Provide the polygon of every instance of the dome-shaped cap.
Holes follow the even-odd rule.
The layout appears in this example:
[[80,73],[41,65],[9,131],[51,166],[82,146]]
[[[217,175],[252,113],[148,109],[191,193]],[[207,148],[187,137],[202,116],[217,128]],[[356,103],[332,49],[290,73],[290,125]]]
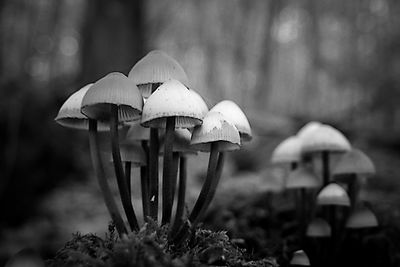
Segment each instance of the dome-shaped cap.
[[349,217],[346,223],[346,228],[354,228],[352,229],[359,228],[367,228],[376,227],[379,225],[376,217],[374,213],[369,209],[365,207],[354,210]]
[[290,265],[305,266],[310,266],[310,262],[308,257],[306,253],[302,250],[298,250],[293,253],[293,256],[290,262]]
[[81,112],[91,119],[102,120],[108,121],[110,118],[110,105],[118,105],[118,120],[121,122],[136,120],[140,115],[143,105],[143,99],[136,85],[122,73],[115,72],[107,75],[99,80],[91,86],[83,98],[81,108]]
[[331,228],[329,224],[323,219],[319,218],[315,218],[315,219],[311,221],[307,228],[306,235],[309,237],[330,237],[331,235]]
[[208,107],[206,103],[200,94],[195,91],[196,90],[190,89],[190,91],[193,95],[194,98],[197,99],[198,103],[199,106],[202,111],[203,117],[207,114],[209,110]]
[[346,206],[350,206],[350,200],[348,195],[344,188],[339,185],[339,184],[335,183],[331,183],[327,185],[319,192],[319,193],[317,197],[317,204],[320,205],[333,205]]
[[354,149],[342,155],[335,166],[333,170],[333,175],[361,174],[364,175],[371,175],[375,174],[375,167],[371,160],[368,156],[358,149]]
[[271,160],[272,163],[288,163],[299,162],[301,158],[301,154],[302,144],[301,139],[296,136],[292,136],[284,140],[276,147],[272,153]]
[[151,95],[151,85],[155,83],[163,83],[170,79],[174,79],[179,81],[185,85],[185,86],[189,86],[188,78],[184,70],[177,61],[168,55],[164,52],[159,50],[153,50],[135,64],[132,68],[128,75],[129,79],[130,77],[138,87],[144,97],[147,98]]
[[139,122],[134,122],[132,123],[126,124],[129,125],[128,131],[127,131],[125,139],[126,142],[132,142],[145,140],[149,140],[150,138],[150,129],[142,126]]
[[302,136],[303,142],[302,152],[317,152],[322,151],[339,152],[343,152],[351,150],[351,145],[344,135],[336,129],[328,125],[320,125],[320,126],[311,131],[308,132],[308,134]]
[[232,101],[228,100],[224,100],[216,104],[210,111],[216,112],[220,112],[222,114],[235,125],[238,130],[240,134],[242,142],[243,141],[250,141],[252,138],[252,134],[250,125],[248,120],[246,116],[239,106],[235,103]]
[[297,132],[297,136],[300,138],[304,138],[302,137],[309,135],[310,133],[311,132],[318,128],[322,125],[320,122],[314,121],[310,121],[312,122],[309,122],[305,125]]
[[209,111],[203,120],[203,124],[195,127],[193,131],[192,136],[191,143],[195,149],[206,152],[211,150],[211,142],[218,142],[218,151],[229,151],[236,150],[240,148],[240,136],[238,131],[234,124],[229,121],[225,116],[218,112]]
[[289,173],[286,184],[286,188],[289,189],[310,188],[315,188],[321,186],[321,182],[314,172],[308,168],[303,166],[299,166],[299,167]]
[[[146,165],[146,155],[143,149],[138,143],[134,143],[130,142],[130,143],[123,142],[121,143],[120,144],[120,149],[121,161],[124,162],[131,162],[134,167],[142,166]],[[113,159],[112,156],[110,156],[110,160],[112,163]]]
[[160,86],[147,100],[143,108],[142,118],[141,122],[144,127],[165,128],[167,117],[175,117],[175,128],[190,128],[202,123],[203,112],[198,104],[198,100],[195,99],[189,89],[184,86],[183,84],[176,80],[169,80]]
[[[74,93],[65,101],[61,107],[55,120],[57,123],[65,127],[70,128],[84,130],[88,130],[89,126],[87,117],[81,113],[81,107],[82,101],[84,96],[88,90],[88,89],[94,84],[90,83]],[[102,122],[98,122],[97,126],[99,131],[104,131],[109,130],[109,124]]]

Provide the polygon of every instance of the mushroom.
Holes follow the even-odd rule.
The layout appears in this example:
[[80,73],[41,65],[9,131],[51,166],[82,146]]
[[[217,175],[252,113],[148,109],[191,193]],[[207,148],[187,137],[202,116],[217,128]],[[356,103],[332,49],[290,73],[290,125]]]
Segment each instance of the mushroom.
[[330,238],[332,235],[331,226],[324,219],[320,218],[316,218],[310,222],[308,226],[306,231],[306,235],[310,244],[309,248],[309,252],[312,257],[314,266],[326,266],[329,261],[329,255],[331,251],[329,243],[331,242]]
[[308,257],[306,253],[302,250],[298,250],[293,253],[293,256],[290,262],[290,265],[293,266],[310,266],[310,262]]
[[[147,98],[163,83],[171,79],[175,79],[188,86],[188,79],[186,73],[176,60],[169,56],[165,52],[158,50],[151,51],[134,65],[129,73],[128,77],[133,80],[141,92],[143,97]],[[158,192],[159,182],[158,153],[159,149],[158,130],[157,128],[150,128],[150,134],[148,176],[149,176],[149,192],[150,202],[149,213],[151,218],[156,221],[158,216]]]
[[324,219],[320,218],[316,218],[310,222],[307,228],[306,232],[306,236],[316,238],[321,238],[330,237],[331,235],[331,228],[329,224]]
[[352,212],[347,220],[346,224],[346,228],[351,229],[360,229],[376,227],[379,225],[376,217],[374,213],[369,209],[365,207],[361,207],[363,208],[358,208],[356,209]]
[[315,153],[320,152],[322,157],[322,167],[323,185],[327,185],[330,180],[329,157],[329,153],[340,153],[348,151],[352,148],[350,144],[343,134],[334,128],[328,125],[320,125],[306,132],[305,131],[300,135],[303,143],[302,148],[302,153]]
[[296,168],[301,159],[301,156],[302,142],[300,138],[296,136],[292,136],[284,140],[276,147],[272,153],[271,160],[272,163],[288,163],[292,166],[291,167],[292,170]]
[[139,228],[135,213],[130,199],[120,155],[118,135],[118,123],[121,122],[133,121],[139,117],[141,113],[143,104],[143,100],[137,87],[131,80],[121,73],[114,72],[107,75],[99,80],[91,86],[84,96],[82,101],[81,112],[85,115],[92,121],[107,121],[110,123],[111,141],[111,146],[115,172],[122,203],[130,226],[132,230],[138,230]]
[[225,116],[218,112],[209,111],[203,120],[203,124],[195,127],[193,131],[191,142],[194,148],[204,152],[210,152],[206,179],[203,185],[198,198],[189,216],[188,221],[185,225],[182,226],[174,238],[174,243],[180,243],[188,233],[189,225],[194,228],[204,215],[213,198],[222,173],[223,165],[225,153],[223,152],[236,150],[240,148],[240,135],[236,127]]
[[171,215],[174,197],[173,184],[174,180],[173,167],[173,152],[174,132],[175,128],[191,128],[202,123],[203,113],[201,109],[198,105],[198,100],[194,98],[190,90],[177,80],[169,80],[160,86],[147,100],[144,106],[141,123],[144,127],[159,128],[165,128],[164,157],[163,168],[162,197],[162,225],[170,222]]
[[105,172],[100,153],[99,146],[99,141],[97,133],[97,130],[109,130],[109,125],[103,122],[89,119],[81,113],[81,107],[83,98],[86,93],[93,84],[88,84],[71,95],[64,103],[60,109],[56,118],[55,121],[61,125],[68,128],[80,129],[89,131],[89,139],[92,163],[95,171],[99,186],[103,196],[105,204],[113,222],[115,223],[117,231],[120,235],[127,233],[123,220],[113,197],[110,188],[106,179]]
[[360,150],[353,148],[352,150],[342,155],[339,159],[334,168],[332,173],[336,180],[344,181],[348,186],[348,190],[351,201],[352,206],[354,207],[356,203],[359,189],[359,179],[362,176],[367,177],[371,176],[375,174],[375,167],[369,157]]

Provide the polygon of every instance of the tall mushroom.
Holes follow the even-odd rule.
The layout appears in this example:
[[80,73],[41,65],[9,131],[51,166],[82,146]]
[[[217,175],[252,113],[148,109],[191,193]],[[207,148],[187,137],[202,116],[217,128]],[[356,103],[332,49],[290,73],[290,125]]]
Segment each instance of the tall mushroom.
[[[129,73],[128,77],[133,80],[138,87],[142,94],[146,99],[163,83],[171,79],[176,79],[188,87],[188,79],[186,73],[177,61],[162,51],[158,50],[151,51],[134,65]],[[158,192],[159,182],[158,153],[159,149],[158,128],[151,128],[150,131],[149,158],[149,185],[150,205],[149,209],[150,217],[157,221],[158,213]]]
[[191,128],[202,123],[203,115],[201,108],[197,105],[198,101],[194,98],[189,89],[177,80],[169,80],[160,86],[147,100],[144,106],[142,118],[141,122],[143,126],[154,128],[165,128],[164,156],[163,169],[162,196],[162,224],[166,224],[170,222],[172,208],[174,197],[173,184],[174,180],[173,173],[172,151],[174,139],[174,132],[175,128]]
[[111,147],[113,158],[115,172],[122,203],[130,226],[132,230],[138,230],[139,228],[135,213],[130,199],[121,159],[118,135],[118,123],[123,122],[131,121],[140,117],[143,105],[143,99],[136,85],[122,73],[115,72],[107,75],[93,84],[86,93],[82,101],[81,112],[85,115],[92,121],[107,121],[110,123],[111,141]]
[[109,130],[109,125],[103,122],[89,119],[81,113],[81,107],[83,98],[86,93],[93,84],[88,84],[71,95],[64,103],[61,107],[55,120],[56,122],[65,127],[75,129],[88,130],[92,163],[96,174],[97,180],[105,202],[106,206],[120,236],[123,234],[127,233],[124,223],[113,197],[106,178],[104,168],[100,154],[99,147],[99,142],[97,134],[97,130]]
[[309,252],[315,266],[326,266],[329,261],[328,257],[329,253],[329,239],[332,235],[330,226],[327,221],[321,218],[316,218],[310,222],[307,228],[306,233],[307,240],[310,241],[310,248]]

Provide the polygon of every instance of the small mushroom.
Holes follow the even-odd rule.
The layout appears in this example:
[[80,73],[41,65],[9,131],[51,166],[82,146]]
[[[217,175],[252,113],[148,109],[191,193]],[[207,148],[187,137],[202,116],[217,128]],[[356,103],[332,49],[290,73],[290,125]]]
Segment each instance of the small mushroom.
[[136,120],[140,116],[143,105],[143,99],[136,85],[129,79],[121,73],[114,72],[107,75],[99,80],[91,86],[83,98],[82,103],[81,112],[86,115],[89,119],[99,121],[107,121],[110,123],[111,141],[111,146],[115,172],[122,203],[129,223],[132,230],[138,230],[139,228],[133,206],[130,199],[120,155],[118,132],[118,123]]
[[147,100],[144,106],[141,123],[144,127],[159,128],[165,128],[164,157],[163,169],[162,198],[162,225],[170,222],[171,215],[174,197],[173,194],[172,184],[174,180],[173,167],[173,152],[174,132],[175,128],[191,128],[202,123],[203,113],[201,109],[198,105],[198,100],[194,98],[190,90],[177,80],[169,80],[160,86]]
[[298,250],[293,253],[293,256],[290,262],[290,265],[293,266],[309,266],[311,265],[308,257],[306,253],[302,250]]
[[346,228],[353,229],[358,229],[371,228],[379,226],[378,221],[374,213],[369,209],[365,207],[355,209],[350,215],[346,223]]
[[321,218],[316,218],[310,222],[307,228],[306,232],[306,236],[314,238],[321,238],[330,237],[331,235],[331,228],[328,222]]
[[292,169],[296,168],[297,164],[301,161],[302,142],[300,138],[296,136],[292,136],[284,140],[276,147],[272,153],[271,160],[272,163],[288,163],[291,165]]

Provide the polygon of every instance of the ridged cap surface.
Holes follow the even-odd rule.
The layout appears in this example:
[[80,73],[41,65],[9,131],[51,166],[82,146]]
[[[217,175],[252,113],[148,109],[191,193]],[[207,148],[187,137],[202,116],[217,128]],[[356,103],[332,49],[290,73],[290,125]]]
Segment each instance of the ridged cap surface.
[[169,80],[160,86],[147,100],[143,108],[141,124],[146,127],[161,128],[165,128],[167,117],[175,117],[175,128],[190,128],[202,123],[203,112],[198,104],[198,100],[194,98],[190,90],[177,80]]
[[272,153],[271,160],[272,163],[288,163],[299,162],[301,158],[301,156],[302,144],[301,139],[296,136],[292,136],[284,140],[276,147]]
[[348,219],[346,223],[346,228],[351,228],[355,229],[376,227],[379,225],[376,217],[374,213],[369,209],[364,207],[365,208],[359,208],[352,212]]
[[195,149],[206,152],[211,151],[211,142],[218,142],[218,151],[231,151],[236,150],[240,148],[240,136],[238,131],[234,124],[228,120],[225,116],[218,112],[209,111],[203,120],[203,124],[195,127],[193,131],[192,136],[191,143]]
[[299,166],[299,167],[289,173],[286,184],[286,188],[289,189],[312,188],[315,188],[321,186],[321,182],[320,180],[312,170],[303,166]]
[[115,72],[107,75],[99,80],[91,86],[83,98],[82,103],[81,112],[88,117],[94,119],[108,121],[110,118],[110,105],[113,104],[118,106],[118,119],[120,122],[131,121],[137,119],[141,113],[143,105],[143,99],[136,85],[122,73]]
[[306,253],[302,250],[298,250],[293,253],[293,256],[290,262],[290,265],[306,266],[310,266],[310,262],[308,257]]
[[250,141],[252,138],[252,133],[250,125],[248,120],[246,116],[242,110],[237,104],[232,101],[228,100],[223,100],[215,105],[210,111],[223,113],[222,114],[235,125],[238,130],[240,134],[242,142],[243,141]]
[[336,164],[333,170],[333,175],[361,174],[364,175],[371,175],[375,174],[376,170],[374,165],[370,158],[364,153],[361,150],[352,148],[352,150],[342,155]]
[[344,188],[339,185],[336,183],[331,183],[327,185],[319,192],[319,193],[317,197],[317,204],[320,205],[331,205],[346,206],[350,206],[350,200],[348,195]]
[[142,93],[143,97],[148,98],[151,94],[151,84],[156,83],[163,83],[170,79],[174,79],[179,81],[185,85],[185,86],[189,86],[188,78],[184,70],[178,62],[164,52],[159,50],[151,51],[134,65],[128,75],[129,78],[132,79]]
[[306,235],[309,237],[330,237],[331,235],[331,228],[328,222],[321,218],[315,218],[315,219],[311,221],[307,228]]
[[309,131],[307,135],[303,135],[302,140],[303,138],[303,143],[302,152],[317,152],[324,151],[337,152],[341,152],[350,151],[351,147],[350,143],[342,133],[336,129],[328,125],[321,125],[313,130]]

